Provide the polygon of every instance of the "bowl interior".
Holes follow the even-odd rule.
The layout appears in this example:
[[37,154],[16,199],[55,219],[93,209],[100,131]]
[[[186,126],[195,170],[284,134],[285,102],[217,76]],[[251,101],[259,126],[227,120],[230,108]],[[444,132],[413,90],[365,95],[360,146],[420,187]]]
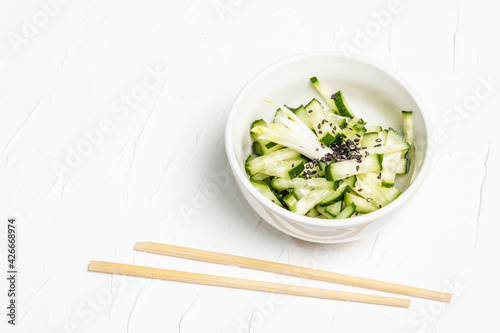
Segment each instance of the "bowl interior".
[[249,133],[250,124],[255,120],[261,118],[271,122],[276,108],[262,100],[262,98],[292,107],[296,107],[307,102],[315,97],[326,107],[325,103],[309,82],[310,77],[315,76],[334,92],[341,90],[355,115],[362,118],[371,126],[393,127],[403,134],[401,110],[414,111],[414,122],[415,138],[410,170],[408,174],[398,179],[397,188],[405,191],[421,170],[427,150],[427,131],[426,116],[422,111],[422,106],[406,84],[371,62],[357,58],[346,58],[341,55],[326,53],[314,53],[289,58],[269,67],[253,78],[241,92],[233,105],[228,122],[227,140],[231,140],[231,151],[228,152],[229,160],[234,157],[237,164],[236,177],[246,177],[244,169],[244,161],[251,152],[251,139]]

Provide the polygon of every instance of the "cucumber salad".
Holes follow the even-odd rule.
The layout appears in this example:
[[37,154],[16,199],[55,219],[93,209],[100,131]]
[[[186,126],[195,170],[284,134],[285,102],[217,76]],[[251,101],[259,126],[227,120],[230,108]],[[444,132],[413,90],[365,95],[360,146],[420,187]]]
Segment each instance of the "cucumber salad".
[[254,121],[251,126],[252,152],[245,161],[245,169],[254,187],[267,198],[279,206],[298,214],[316,218],[341,219],[369,213],[381,208],[396,199],[402,193],[394,186],[397,175],[406,174],[410,168],[408,152],[411,148],[413,137],[413,111],[402,111],[404,136],[392,128],[384,129],[380,126],[367,126],[364,120],[355,116],[340,91],[333,93],[314,76],[310,81],[324,101],[324,106],[315,98],[305,105],[293,108],[267,101],[277,108],[273,121],[269,123],[261,119]]

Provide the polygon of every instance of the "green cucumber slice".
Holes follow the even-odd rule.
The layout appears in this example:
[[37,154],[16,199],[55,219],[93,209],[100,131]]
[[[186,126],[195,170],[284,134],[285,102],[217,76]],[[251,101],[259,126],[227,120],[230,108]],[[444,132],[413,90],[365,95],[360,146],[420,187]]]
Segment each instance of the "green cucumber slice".
[[268,184],[267,184],[263,182],[254,180],[250,180],[251,184],[262,194],[268,199],[272,202],[281,207],[283,207],[283,206],[280,201],[276,195],[271,189]]
[[369,213],[374,211],[378,209],[378,207],[372,202],[373,200],[360,197],[352,193],[347,193],[345,194],[345,198],[344,200],[346,205],[355,204],[356,208],[356,212],[361,213]]
[[343,219],[351,217],[355,212],[356,208],[356,206],[354,203],[350,203],[352,204],[346,206],[336,217],[336,219]]
[[333,95],[332,96],[336,106],[340,114],[340,115],[348,117],[354,117],[354,115],[350,109],[341,91],[339,91]]
[[379,155],[370,155],[361,158],[361,164],[355,159],[338,162],[328,165],[325,171],[325,175],[327,179],[331,179],[335,181],[359,174],[371,172],[377,172],[382,170],[382,157]]
[[323,98],[325,101],[335,114],[340,114],[335,103],[332,99],[332,97],[331,92],[315,77],[311,77],[310,80],[314,87]]

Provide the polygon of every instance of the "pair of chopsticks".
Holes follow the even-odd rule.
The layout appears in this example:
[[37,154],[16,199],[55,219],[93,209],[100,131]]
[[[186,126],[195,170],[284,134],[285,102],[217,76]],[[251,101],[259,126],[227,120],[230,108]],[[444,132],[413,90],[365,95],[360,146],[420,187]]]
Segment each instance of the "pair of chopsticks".
[[[246,268],[286,275],[335,283],[404,295],[445,302],[451,302],[451,294],[387,282],[326,271],[250,258],[152,242],[137,242],[134,249],[140,251],[195,260]],[[89,265],[89,271],[182,282],[225,287],[312,297],[402,307],[410,307],[410,299],[398,298],[339,291],[251,280],[156,268],[100,261],[91,261]]]

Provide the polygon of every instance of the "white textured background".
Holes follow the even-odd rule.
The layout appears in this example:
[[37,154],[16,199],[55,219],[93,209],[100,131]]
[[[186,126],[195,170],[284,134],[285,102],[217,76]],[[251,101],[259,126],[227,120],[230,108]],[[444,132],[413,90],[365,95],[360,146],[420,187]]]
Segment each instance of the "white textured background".
[[[494,1],[427,0],[375,1],[253,1],[230,0],[111,1],[67,0],[54,7],[55,0],[3,0],[0,4],[0,261],[3,271],[6,266],[6,216],[15,215],[19,221],[19,332],[496,332],[500,331],[498,318],[500,290],[500,223],[498,215],[500,152],[499,125],[500,80],[499,5]],[[243,85],[261,69],[287,56],[304,52],[326,50],[353,52],[385,64],[406,78],[427,104],[436,130],[436,156],[427,182],[400,220],[374,236],[351,244],[322,246],[295,240],[269,227],[250,210],[233,182],[222,181],[227,173],[222,131],[232,102]],[[277,297],[264,293],[88,273],[88,260],[106,260],[279,282],[298,283],[280,276],[134,252],[132,247],[137,240],[151,240],[343,272],[453,292],[454,302],[445,305],[415,298],[409,310],[289,296]],[[96,137],[86,156],[77,161],[70,152],[85,144],[85,132],[95,131],[103,120],[109,132]],[[333,288],[325,283],[300,280],[300,284]],[[5,278],[1,280],[2,304],[6,302]],[[65,170],[66,158],[73,158],[73,166]],[[334,285],[340,290],[361,290]],[[2,305],[2,328],[6,319]],[[143,81],[153,87],[142,89]]]

